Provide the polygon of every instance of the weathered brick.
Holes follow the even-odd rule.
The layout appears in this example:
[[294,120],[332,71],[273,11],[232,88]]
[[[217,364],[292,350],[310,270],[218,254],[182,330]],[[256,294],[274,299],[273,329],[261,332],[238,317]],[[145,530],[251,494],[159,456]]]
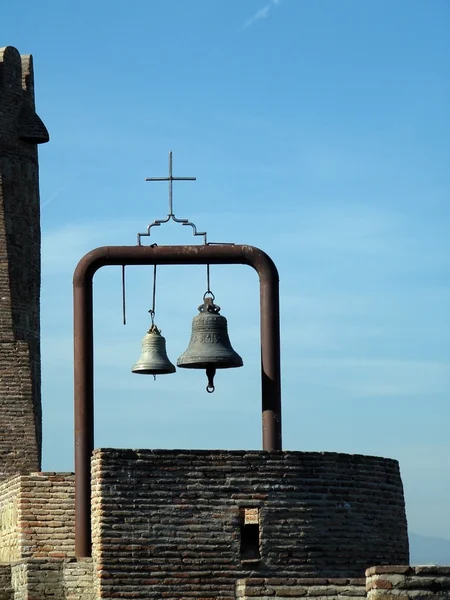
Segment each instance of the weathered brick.
[[[266,583],[246,588],[246,596],[281,597],[299,594],[304,580],[311,596],[358,597],[364,595],[364,570],[372,564],[405,563],[409,560],[403,492],[397,462],[388,459],[329,453],[221,451],[164,451],[101,449],[94,452],[92,462],[93,558],[100,571],[97,593],[104,598],[110,598],[127,590],[143,599],[163,590],[174,598],[209,596],[210,588],[232,595],[236,579],[255,576],[258,580],[277,577],[284,591]],[[241,554],[241,509],[246,507],[259,508],[260,560],[247,561]],[[328,578],[339,578],[339,583],[331,584]],[[222,581],[210,581],[212,573]],[[359,577],[354,588],[350,582]],[[146,584],[150,580],[160,583]]]
[[48,142],[48,134],[34,107],[33,69],[31,56],[21,56],[14,47],[0,48],[0,304],[0,421],[1,425],[0,446],[0,480],[15,474],[39,470],[41,453],[40,299],[40,214],[37,151],[37,143]]

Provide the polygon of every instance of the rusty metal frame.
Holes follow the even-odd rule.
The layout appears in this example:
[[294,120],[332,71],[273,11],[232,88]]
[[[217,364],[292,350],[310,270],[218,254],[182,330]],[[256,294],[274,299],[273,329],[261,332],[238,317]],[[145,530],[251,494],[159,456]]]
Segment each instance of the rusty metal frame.
[[154,265],[245,264],[254,268],[259,275],[260,283],[261,374],[262,380],[262,434],[263,450],[270,451],[282,450],[281,409],[280,335],[279,314],[279,280],[277,268],[271,258],[258,248],[244,245],[160,246],[103,246],[84,255],[75,269],[73,281],[74,305],[74,379],[75,423],[75,552],[77,557],[91,557],[91,458],[94,446],[93,325],[93,277],[96,271],[104,266],[117,265]]

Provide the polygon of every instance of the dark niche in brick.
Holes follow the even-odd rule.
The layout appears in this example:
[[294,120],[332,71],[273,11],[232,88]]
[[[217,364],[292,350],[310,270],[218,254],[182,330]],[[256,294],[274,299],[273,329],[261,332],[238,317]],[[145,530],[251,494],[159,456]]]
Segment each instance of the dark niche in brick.
[[260,543],[259,508],[241,508],[240,515],[240,557],[242,562],[255,561],[259,561],[261,557]]

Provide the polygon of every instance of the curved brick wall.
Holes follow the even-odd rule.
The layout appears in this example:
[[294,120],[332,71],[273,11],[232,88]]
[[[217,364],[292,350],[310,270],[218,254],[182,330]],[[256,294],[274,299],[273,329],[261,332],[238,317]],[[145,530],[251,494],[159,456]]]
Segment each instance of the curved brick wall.
[[[252,576],[261,577],[363,577],[366,568],[372,565],[408,564],[409,556],[403,489],[397,461],[383,458],[331,453],[216,451],[168,451],[99,449],[93,455],[93,553],[100,579],[100,594],[107,599],[121,589],[143,598],[161,597],[162,592],[171,597],[233,597],[235,578]],[[261,561],[245,562],[241,553],[242,508],[246,508],[259,508]]]

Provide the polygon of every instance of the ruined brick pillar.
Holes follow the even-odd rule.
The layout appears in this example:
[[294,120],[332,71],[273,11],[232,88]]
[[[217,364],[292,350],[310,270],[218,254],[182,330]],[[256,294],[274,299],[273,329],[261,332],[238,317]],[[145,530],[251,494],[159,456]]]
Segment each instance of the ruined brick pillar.
[[13,47],[0,48],[0,480],[14,474],[40,470],[41,454],[40,296],[40,218],[37,144],[47,142],[49,138],[46,128],[35,112],[32,56],[23,56]]

